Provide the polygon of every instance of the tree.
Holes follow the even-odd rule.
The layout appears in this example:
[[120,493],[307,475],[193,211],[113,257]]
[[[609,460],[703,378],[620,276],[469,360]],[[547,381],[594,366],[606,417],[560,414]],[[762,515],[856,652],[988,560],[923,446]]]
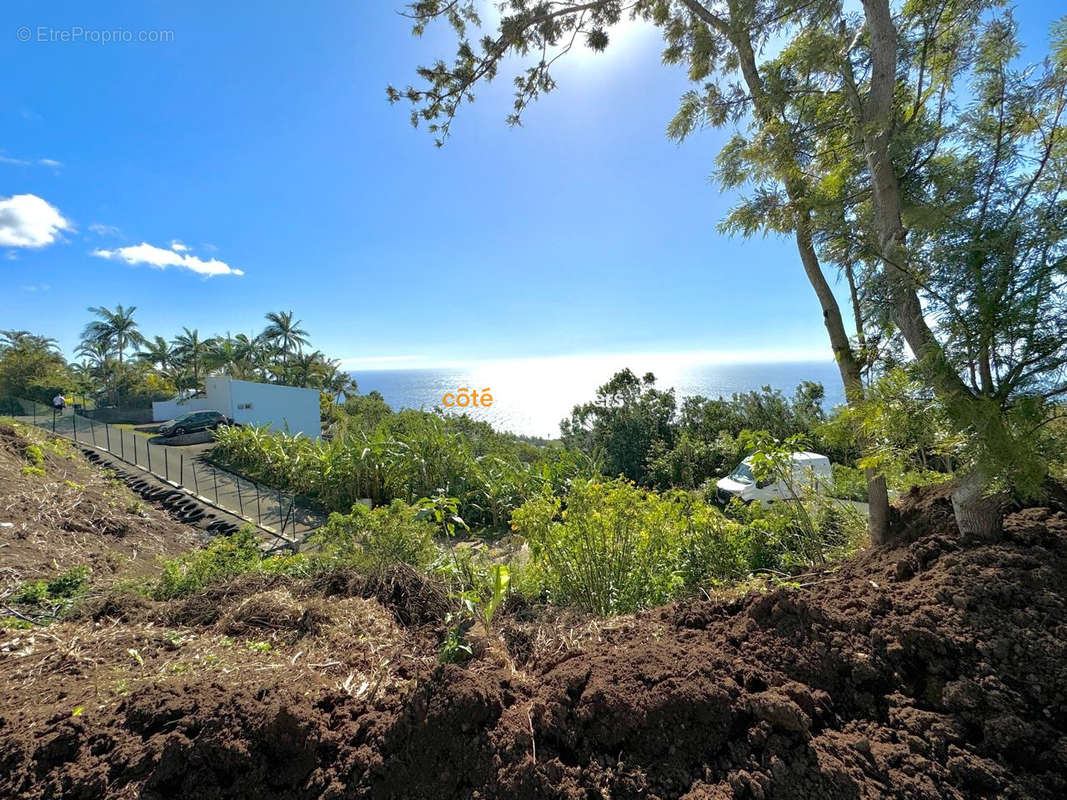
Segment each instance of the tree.
[[279,348],[283,355],[288,356],[295,352],[300,352],[304,346],[309,345],[308,332],[300,327],[301,321],[293,319],[294,315],[292,311],[279,311],[266,314],[268,325],[263,332],[263,337],[269,342]]
[[50,403],[57,391],[64,391],[70,388],[72,381],[66,362],[56,350],[51,339],[24,331],[2,331],[0,335],[2,342],[0,346],[0,396]]
[[623,369],[598,389],[595,401],[574,407],[571,418],[560,423],[563,441],[589,453],[603,452],[605,456],[605,472],[614,476],[621,475],[645,485],[651,481],[649,465],[654,454],[670,450],[674,443],[674,429],[672,424],[676,408],[674,390],[660,391],[655,388],[655,377],[651,372],[639,379],[630,369]]
[[58,344],[55,339],[37,335],[25,330],[0,330],[0,351],[10,348],[25,347],[32,347],[58,351]]
[[[551,66],[580,40],[596,51],[609,46],[608,30],[628,16],[658,25],[665,39],[664,63],[688,65],[690,79],[702,88],[684,94],[679,112],[668,128],[670,137],[681,141],[703,124],[721,125],[748,120],[751,136],[735,138],[720,157],[719,179],[725,187],[736,188],[756,178],[761,190],[724,222],[725,229],[750,234],[760,229],[793,235],[805,273],[820,303],[825,325],[849,404],[863,402],[863,358],[854,351],[838,303],[823,270],[815,245],[815,192],[805,167],[808,137],[788,115],[792,87],[774,69],[761,71],[756,55],[762,48],[775,46],[783,31],[801,16],[794,4],[777,0],[652,0],[537,3],[519,0],[503,2],[497,31],[474,43],[470,32],[481,27],[474,0],[414,3],[408,7],[416,35],[439,18],[450,23],[459,41],[453,65],[440,61],[417,70],[425,86],[386,90],[391,102],[407,99],[412,105],[412,124],[426,122],[441,146],[462,103],[473,101],[475,86],[495,78],[503,61],[511,55],[532,61],[516,79],[514,110],[507,120],[516,125],[529,103],[555,87]],[[884,477],[868,472],[871,535],[875,542],[884,541],[888,522],[888,499]],[[828,4],[816,1],[799,8]]]
[[192,378],[192,389],[199,389],[201,385],[201,374],[205,370],[210,353],[210,347],[209,342],[201,339],[198,330],[185,327],[182,332],[173,339],[174,354],[180,367]]
[[[998,488],[1032,494],[1040,488],[1048,464],[1028,442],[1047,416],[1046,400],[1067,392],[1064,323],[1064,189],[1066,178],[1063,117],[1067,76],[1067,40],[1061,27],[1045,68],[1012,74],[1009,63],[1019,54],[1010,17],[984,18],[985,4],[913,3],[902,18],[894,18],[887,0],[864,0],[861,20],[838,13],[839,44],[849,40],[833,63],[851,118],[851,135],[861,144],[869,183],[871,231],[887,315],[900,331],[956,430],[967,435],[968,457],[952,499],[960,532],[985,538],[997,535],[1001,518]],[[976,99],[959,112],[954,101],[959,91]],[[969,77],[970,86],[961,91],[955,82]]]
[[123,362],[125,352],[128,347],[142,344],[144,340],[133,317],[136,307],[132,305],[128,310],[119,304],[113,311],[104,307],[91,307],[87,310],[100,317],[87,325],[82,334],[83,341],[93,341],[108,345],[108,350],[115,350],[119,364]]
[[224,336],[220,336],[209,340],[210,353],[209,360],[211,369],[216,370],[230,377],[247,380],[255,377],[255,366],[252,355],[252,344],[248,337],[242,334],[234,337],[228,333]]
[[156,335],[152,340],[145,340],[140,351],[136,355],[140,361],[150,364],[166,376],[170,376],[176,364],[176,355],[171,345],[164,337]]

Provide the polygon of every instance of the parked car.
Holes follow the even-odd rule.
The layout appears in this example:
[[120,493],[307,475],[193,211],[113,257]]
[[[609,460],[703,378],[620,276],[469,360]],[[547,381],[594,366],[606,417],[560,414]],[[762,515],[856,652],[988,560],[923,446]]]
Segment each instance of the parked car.
[[767,502],[795,498],[798,491],[819,491],[833,480],[829,457],[811,452],[799,452],[791,454],[792,472],[789,480],[768,481],[762,482],[756,480],[751,468],[751,457],[744,459],[728,476],[716,481],[716,499],[724,505],[737,496],[746,503],[756,500]]
[[220,411],[196,411],[181,415],[172,420],[161,425],[159,429],[159,434],[164,437],[174,437],[205,430],[213,430],[222,425],[230,425],[234,422]]

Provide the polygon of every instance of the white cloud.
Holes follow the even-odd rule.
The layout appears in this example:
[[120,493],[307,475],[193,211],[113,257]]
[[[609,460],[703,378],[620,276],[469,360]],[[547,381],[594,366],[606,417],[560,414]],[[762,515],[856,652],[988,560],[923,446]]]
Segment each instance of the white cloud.
[[48,158],[30,159],[19,158],[8,155],[0,151],[0,163],[24,167],[31,166],[43,166],[58,170],[64,165],[58,160]]
[[171,249],[177,252],[188,252],[190,248],[184,244],[179,240],[176,239],[171,241]]
[[60,232],[73,229],[70,222],[64,218],[58,210],[40,197],[29,193],[0,199],[0,246],[39,248],[53,243]]
[[146,264],[154,268],[163,269],[171,267],[188,269],[198,274],[210,277],[220,275],[244,275],[243,271],[229,266],[224,262],[214,258],[206,261],[195,256],[157,247],[144,242],[139,245],[123,247],[112,250],[100,249],[93,250],[92,255],[103,258],[121,260],[131,265]]
[[38,284],[25,285],[21,288],[26,292],[31,293],[49,291],[51,287],[50,284],[44,283],[40,283]]
[[94,223],[88,226],[88,230],[100,236],[117,236],[120,234],[120,230],[117,226],[98,223]]

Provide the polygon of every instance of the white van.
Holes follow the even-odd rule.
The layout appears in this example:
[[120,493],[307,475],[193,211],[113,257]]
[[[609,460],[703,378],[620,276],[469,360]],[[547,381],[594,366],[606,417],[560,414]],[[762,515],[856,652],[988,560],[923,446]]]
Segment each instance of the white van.
[[760,483],[756,481],[751,468],[751,457],[745,459],[728,476],[717,481],[716,499],[725,504],[735,497],[747,502],[758,500],[765,502],[796,498],[796,493],[789,487],[791,482],[796,492],[818,491],[832,481],[832,473],[829,457],[809,452],[799,452],[791,454],[792,466],[792,475],[790,481],[781,480],[768,483]]

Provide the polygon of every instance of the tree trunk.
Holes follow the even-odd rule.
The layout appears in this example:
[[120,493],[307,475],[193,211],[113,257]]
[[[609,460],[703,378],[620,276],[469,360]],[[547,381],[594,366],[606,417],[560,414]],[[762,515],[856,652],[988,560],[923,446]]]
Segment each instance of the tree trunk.
[[[846,93],[862,138],[871,183],[875,228],[878,235],[883,272],[888,284],[893,319],[924,371],[934,391],[961,427],[983,415],[978,400],[950,363],[944,350],[925,319],[914,278],[909,270],[909,254],[902,217],[902,198],[898,176],[890,154],[890,143],[894,120],[893,102],[897,83],[897,53],[898,39],[888,0],[862,0],[870,39],[871,67],[870,88],[865,103],[860,97],[847,56],[842,66]],[[965,477],[952,497],[960,533],[987,536],[1000,530],[999,503],[990,504],[986,495],[989,476],[977,470]]]
[[[822,269],[813,241],[810,209],[805,187],[792,178],[784,181],[791,204],[796,208],[794,232],[797,246],[805,272],[821,306],[824,323],[841,377],[847,402],[851,407],[861,403],[865,394],[862,379],[862,366],[853,350],[844,325],[839,305]],[[709,14],[699,15],[729,37],[737,50],[742,74],[752,96],[756,115],[764,124],[773,122],[776,113],[780,114],[781,110],[773,107],[760,78],[748,27],[736,24],[731,27]],[[888,538],[889,503],[885,478],[872,470],[866,473],[869,505],[868,530],[873,544],[884,544]],[[796,160],[796,147],[794,141],[787,141],[792,160],[791,173],[801,173]],[[737,14],[737,6],[730,2],[731,18]]]
[[886,479],[884,475],[873,469],[865,469],[865,476],[867,481],[869,510],[868,527],[872,545],[877,546],[882,546],[889,543],[889,503]]
[[979,471],[973,471],[961,479],[951,496],[956,522],[962,536],[982,541],[995,541],[1001,532],[1002,522],[1001,498],[987,493],[989,482],[988,476]]

